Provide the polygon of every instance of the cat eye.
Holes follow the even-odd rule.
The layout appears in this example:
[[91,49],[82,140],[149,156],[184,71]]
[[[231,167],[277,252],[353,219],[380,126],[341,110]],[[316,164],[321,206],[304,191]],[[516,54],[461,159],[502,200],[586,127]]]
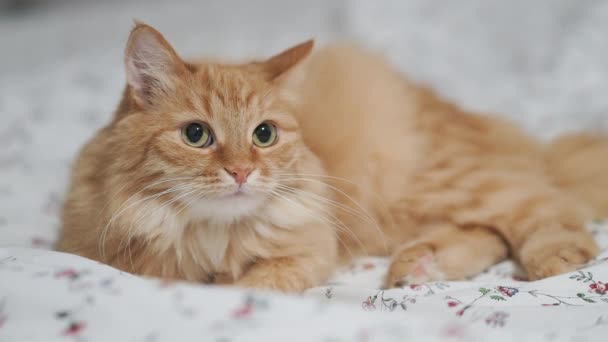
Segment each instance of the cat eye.
[[275,126],[267,122],[265,122],[256,127],[253,134],[253,142],[256,146],[261,147],[268,147],[272,145],[276,142],[277,138],[277,131]]
[[181,135],[184,142],[190,146],[198,148],[207,147],[213,144],[213,137],[210,129],[206,124],[200,123],[190,123],[181,128]]

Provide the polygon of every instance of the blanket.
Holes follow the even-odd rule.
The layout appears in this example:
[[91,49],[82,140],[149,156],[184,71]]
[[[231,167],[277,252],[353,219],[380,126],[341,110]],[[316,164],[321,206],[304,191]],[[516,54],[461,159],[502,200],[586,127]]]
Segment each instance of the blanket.
[[608,334],[608,223],[598,220],[589,226],[605,252],[586,266],[574,272],[534,282],[526,282],[516,266],[510,261],[503,262],[468,281],[415,284],[400,288],[383,290],[379,288],[389,260],[382,258],[361,258],[337,272],[327,284],[309,290],[299,296],[287,296],[268,292],[148,279],[132,275],[88,259],[38,248],[12,247],[0,248],[0,341],[286,341],[403,341],[407,340],[444,341],[513,341],[600,341]]
[[0,342],[51,341],[124,341],[143,342],[174,341],[491,341],[595,341],[608,337],[608,223],[600,220],[589,224],[604,252],[596,260],[578,271],[535,282],[526,282],[513,262],[500,263],[473,279],[460,282],[434,282],[387,290],[379,289],[388,261],[382,258],[363,258],[338,271],[327,283],[298,296],[164,281],[134,276],[84,258],[50,251],[59,223],[58,215],[71,161],[82,143],[109,119],[125,83],[121,57],[126,37],[134,17],[158,27],[184,56],[212,56],[236,58],[267,56],[314,35],[318,43],[348,37],[384,51],[395,65],[415,80],[428,84],[450,99],[470,109],[498,113],[512,119],[542,139],[575,129],[606,129],[608,64],[604,38],[607,27],[608,2],[568,0],[518,0],[508,1],[464,0],[452,3],[425,0],[333,1],[286,2],[278,0],[252,1],[102,1],[77,1],[27,1],[18,3],[40,5],[32,10],[0,11],[0,43],[2,47],[0,73]]

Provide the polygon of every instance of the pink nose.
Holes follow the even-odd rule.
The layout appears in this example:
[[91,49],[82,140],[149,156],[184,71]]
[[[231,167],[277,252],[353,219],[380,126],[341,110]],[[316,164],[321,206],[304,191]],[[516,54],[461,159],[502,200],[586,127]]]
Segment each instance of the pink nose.
[[252,170],[251,168],[234,168],[230,169],[226,168],[224,169],[234,178],[236,183],[240,185],[246,182],[248,177]]

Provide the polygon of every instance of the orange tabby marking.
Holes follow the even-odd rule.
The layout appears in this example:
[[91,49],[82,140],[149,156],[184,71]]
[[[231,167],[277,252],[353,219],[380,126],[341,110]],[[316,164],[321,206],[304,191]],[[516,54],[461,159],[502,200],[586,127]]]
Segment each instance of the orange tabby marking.
[[[347,262],[354,255],[392,255],[394,259],[386,278],[386,286],[438,279],[463,279],[511,255],[534,279],[569,271],[596,255],[597,247],[582,225],[593,216],[608,215],[608,138],[588,135],[566,136],[545,147],[506,122],[465,112],[404,79],[381,58],[350,46],[331,46],[309,57],[313,42],[305,42],[267,60],[236,65],[207,62],[185,63],[156,29],[138,23],[131,33],[125,55],[128,84],[113,120],[84,147],[76,163],[63,214],[63,229],[57,248],[101,261],[134,273],[164,277],[292,291],[300,291],[324,282],[340,259]],[[184,128],[193,123],[208,129],[211,140],[195,149],[184,138]],[[263,122],[273,125],[279,138],[267,147],[256,145],[252,137]]]

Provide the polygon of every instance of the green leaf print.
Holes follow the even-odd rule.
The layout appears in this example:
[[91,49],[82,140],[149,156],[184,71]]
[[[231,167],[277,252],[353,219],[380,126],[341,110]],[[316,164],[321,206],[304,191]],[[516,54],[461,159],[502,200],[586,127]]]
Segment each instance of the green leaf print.
[[591,303],[596,303],[595,301],[589,298],[588,299],[584,293],[577,293],[577,296],[586,302]]
[[484,295],[488,294],[488,293],[492,291],[489,289],[483,288],[479,288],[479,292],[480,292]]

